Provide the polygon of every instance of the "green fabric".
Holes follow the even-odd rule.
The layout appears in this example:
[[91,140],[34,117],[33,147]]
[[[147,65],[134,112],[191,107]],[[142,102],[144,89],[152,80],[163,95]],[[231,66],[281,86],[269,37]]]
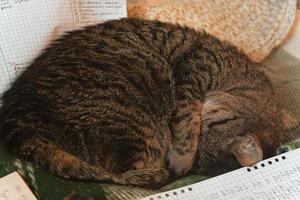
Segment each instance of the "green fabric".
[[287,152],[295,149],[300,148],[300,138],[298,139],[297,139],[286,144],[281,145],[278,149],[277,148],[276,154],[279,154]]
[[26,182],[38,198],[44,200],[62,200],[66,196],[73,191],[76,191],[85,195],[89,195],[96,199],[105,199],[105,193],[103,189],[98,184],[92,183],[84,183],[68,181],[63,180],[54,176],[32,163],[15,158],[15,156],[7,152],[3,147],[3,145],[0,145],[0,177],[4,176],[12,172],[17,171],[22,175]]

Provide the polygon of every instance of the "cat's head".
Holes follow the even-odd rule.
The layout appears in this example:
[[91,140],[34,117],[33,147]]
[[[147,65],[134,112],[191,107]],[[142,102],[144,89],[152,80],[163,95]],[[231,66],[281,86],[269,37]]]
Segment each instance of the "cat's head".
[[282,113],[276,101],[270,88],[258,94],[250,91],[247,95],[241,95],[233,93],[221,92],[215,92],[208,95],[202,108],[201,133],[198,150],[198,156],[195,168],[205,172],[220,173],[243,166],[250,166],[263,159],[272,155],[279,144],[282,136]]

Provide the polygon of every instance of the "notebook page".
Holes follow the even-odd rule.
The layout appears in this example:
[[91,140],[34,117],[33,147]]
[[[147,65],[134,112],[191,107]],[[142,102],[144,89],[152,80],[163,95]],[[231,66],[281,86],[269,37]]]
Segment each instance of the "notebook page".
[[269,200],[273,199],[282,200],[298,200],[300,197],[300,148],[263,161],[256,164],[255,166],[247,168],[245,167],[217,177],[181,188],[143,198],[143,200],[161,200],[159,199],[170,200],[182,199],[189,200],[233,200]]
[[14,172],[0,179],[0,200],[37,200],[37,199],[33,194],[25,183],[21,176],[16,172]]
[[0,87],[0,96],[6,90],[8,86],[21,71],[48,45],[50,41],[60,36],[63,32],[79,28],[84,26],[98,23],[105,20],[121,18],[127,16],[126,0],[50,0],[46,1],[36,0],[0,0]]

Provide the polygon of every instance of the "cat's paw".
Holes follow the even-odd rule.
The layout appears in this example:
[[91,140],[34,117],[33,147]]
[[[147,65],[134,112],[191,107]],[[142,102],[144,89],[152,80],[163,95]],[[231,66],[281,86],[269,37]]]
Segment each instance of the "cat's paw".
[[242,166],[250,166],[262,160],[263,158],[263,152],[260,141],[256,135],[252,134],[253,135],[247,135],[239,138],[233,145],[231,149],[231,151],[236,157],[239,162]]
[[181,176],[187,173],[192,169],[193,163],[193,156],[189,155],[188,153],[183,155],[172,149],[170,149],[167,156],[167,168],[177,176]]

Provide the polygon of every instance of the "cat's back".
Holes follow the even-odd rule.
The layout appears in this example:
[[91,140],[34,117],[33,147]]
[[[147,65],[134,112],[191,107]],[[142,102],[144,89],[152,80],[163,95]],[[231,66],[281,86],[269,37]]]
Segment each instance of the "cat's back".
[[62,143],[70,143],[76,148],[83,134],[90,138],[84,138],[97,144],[97,135],[100,139],[109,134],[131,133],[138,134],[153,133],[147,130],[158,130],[162,123],[167,123],[173,109],[174,93],[173,88],[172,71],[166,58],[161,53],[161,40],[163,40],[161,33],[167,33],[172,26],[157,22],[124,19],[112,21],[68,33],[61,38],[55,41],[39,56],[33,62],[16,80],[9,90],[5,92],[2,98],[3,105],[0,112],[1,133],[12,134],[16,124],[23,124],[25,129],[38,130],[47,137]]

